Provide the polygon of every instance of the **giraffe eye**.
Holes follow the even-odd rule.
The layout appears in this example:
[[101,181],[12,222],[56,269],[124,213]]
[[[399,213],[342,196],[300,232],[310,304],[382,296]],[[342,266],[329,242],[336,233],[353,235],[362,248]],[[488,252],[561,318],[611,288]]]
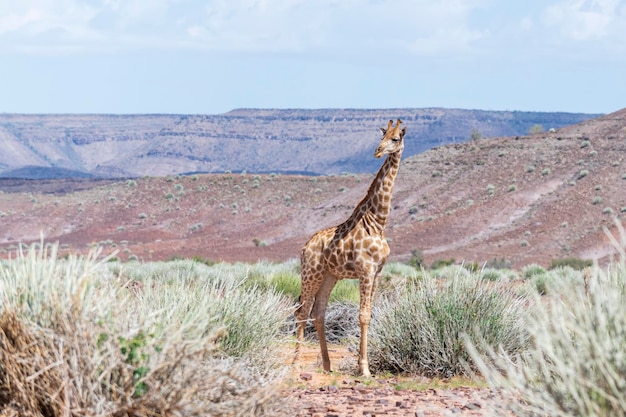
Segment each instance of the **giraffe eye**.
[[397,142],[401,139],[399,138],[395,138],[395,137],[390,139],[394,142]]

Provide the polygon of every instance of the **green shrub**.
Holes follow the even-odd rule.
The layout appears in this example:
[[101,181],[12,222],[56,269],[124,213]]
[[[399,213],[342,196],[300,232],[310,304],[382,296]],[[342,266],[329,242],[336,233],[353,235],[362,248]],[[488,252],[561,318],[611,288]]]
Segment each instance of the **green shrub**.
[[500,269],[510,269],[511,267],[511,261],[503,257],[501,258],[495,258],[485,263],[485,268]]
[[419,249],[414,249],[412,250],[411,251],[411,255],[408,262],[409,265],[414,267],[415,268],[420,269],[426,266],[425,263],[424,257],[422,253]]
[[500,269],[484,268],[480,273],[480,278],[484,280],[491,281],[497,281],[501,279],[503,275]]
[[525,279],[530,279],[538,275],[542,275],[546,272],[544,268],[539,265],[535,264],[531,264],[526,266],[522,269],[522,277]]
[[461,268],[456,270],[466,272],[443,282],[427,274],[423,279],[375,305],[370,331],[370,366],[374,372],[387,372],[417,374],[427,376],[449,377],[466,374],[473,366],[462,339],[466,335],[472,341],[484,340],[490,345],[500,346],[504,351],[514,354],[522,349],[525,343],[525,325],[522,301],[513,294],[508,285],[483,281]]
[[566,267],[570,267],[575,270],[582,270],[593,265],[592,261],[587,259],[583,259],[572,257],[566,257],[568,258],[554,259],[552,260],[549,269],[561,268]]
[[339,302],[349,302],[358,303],[360,296],[359,288],[359,284],[358,280],[342,280],[337,283],[330,296],[329,301],[330,303]]
[[434,270],[449,266],[454,264],[455,260],[454,258],[447,258],[443,259],[438,259],[433,262],[430,267],[431,270]]

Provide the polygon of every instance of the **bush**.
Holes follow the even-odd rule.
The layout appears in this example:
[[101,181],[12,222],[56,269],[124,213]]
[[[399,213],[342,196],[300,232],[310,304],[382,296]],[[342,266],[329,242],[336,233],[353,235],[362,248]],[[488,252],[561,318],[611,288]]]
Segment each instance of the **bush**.
[[411,250],[411,256],[409,259],[408,264],[413,267],[417,269],[420,269],[426,267],[425,260],[422,252],[418,249],[415,249]]
[[525,324],[522,301],[513,294],[510,288],[502,284],[479,280],[477,274],[470,274],[462,268],[456,268],[464,273],[442,282],[427,274],[422,280],[375,305],[370,332],[370,365],[373,371],[418,374],[430,377],[446,377],[467,374],[473,366],[462,339],[466,335],[473,341],[484,340],[490,345],[499,346],[514,356],[525,344]]
[[535,264],[531,264],[529,265],[528,265],[522,269],[522,277],[525,279],[530,279],[536,276],[545,274],[545,269],[539,265]]
[[579,271],[592,266],[594,264],[591,260],[572,257],[567,257],[569,258],[553,259],[551,262],[549,269],[553,269],[566,267],[570,267],[575,270]]
[[[25,256],[21,251],[17,257],[0,265],[0,415],[98,415],[159,416],[192,415],[232,415],[233,409],[242,414],[257,415],[282,411],[274,387],[279,377],[268,362],[261,366],[252,364],[273,351],[267,341],[274,343],[287,311],[276,299],[240,290],[233,278],[207,279],[207,267],[190,261],[180,261],[145,265],[108,263],[106,258],[98,262],[96,251],[85,257],[68,256],[66,260],[57,259],[57,246],[37,250],[33,245]],[[138,275],[146,285],[135,285],[136,292],[126,290],[123,280],[131,275]]]
[[431,265],[430,269],[433,270],[439,269],[444,267],[449,266],[454,264],[455,260],[454,258],[447,258],[443,259],[438,259],[434,261]]
[[[327,308],[325,318],[325,329],[327,341],[331,343],[344,343],[348,341],[352,342],[357,341],[360,335],[359,312],[359,304],[351,302],[340,301],[338,302],[330,303]],[[318,341],[317,333],[310,319],[305,326],[305,339],[312,341]],[[285,334],[292,335],[296,332],[296,318],[292,314],[287,321],[284,330]]]
[[[626,416],[626,410],[626,333],[626,261],[623,248],[620,248],[622,259],[604,271],[595,266],[587,286],[573,286],[566,282],[554,281],[555,296],[545,298],[533,305],[532,318],[528,323],[530,342],[528,348],[520,354],[513,355],[490,349],[486,355],[470,347],[471,357],[492,387],[502,392],[509,400],[494,411],[496,415],[509,415],[508,410],[519,416]],[[626,235],[622,231],[622,245],[626,247]]]

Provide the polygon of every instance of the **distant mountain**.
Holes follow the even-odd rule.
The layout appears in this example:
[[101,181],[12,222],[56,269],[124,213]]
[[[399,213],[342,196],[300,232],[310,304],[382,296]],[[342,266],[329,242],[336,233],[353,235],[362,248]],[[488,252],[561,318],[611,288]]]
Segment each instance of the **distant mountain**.
[[[510,264],[517,269],[534,262],[548,268],[552,260],[569,257],[600,260],[605,265],[615,251],[604,230],[610,230],[616,240],[622,240],[615,220],[626,226],[626,108],[593,120],[538,134],[495,138],[440,146],[414,156],[404,156],[396,181],[386,233],[391,249],[391,260],[407,261],[413,253],[421,253],[428,265],[440,260],[492,265]],[[164,260],[179,256],[231,261],[283,260],[297,258],[304,243],[317,230],[343,222],[366,193],[374,175],[369,173],[311,177],[298,175],[218,174],[139,178],[131,180],[57,179],[38,180],[0,179],[0,258],[11,256],[21,243],[39,242],[43,233],[47,242],[60,242],[62,253],[90,250],[95,243],[121,259]],[[383,164],[372,156],[378,139],[370,139],[366,160]],[[407,124],[416,130],[418,125],[407,120]]]
[[385,126],[389,119],[401,118],[408,127],[405,155],[411,156],[440,145],[468,141],[473,130],[485,137],[526,135],[532,126],[540,125],[546,130],[574,124],[599,116],[594,114],[494,111],[425,108],[421,109],[328,109],[312,110],[240,109],[219,115],[44,115],[0,114],[0,178],[36,178],[81,177],[114,178],[169,175],[187,173],[233,172],[326,174],[345,172],[375,172],[380,162],[371,158],[372,150],[379,137],[378,127]]

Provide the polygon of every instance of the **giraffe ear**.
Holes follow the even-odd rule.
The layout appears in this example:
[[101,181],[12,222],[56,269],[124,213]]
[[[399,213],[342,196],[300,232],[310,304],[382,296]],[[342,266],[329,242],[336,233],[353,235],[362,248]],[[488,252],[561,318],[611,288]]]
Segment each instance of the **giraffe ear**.
[[406,132],[406,126],[401,129],[401,133],[400,135],[402,139],[405,136]]
[[379,127],[379,129],[383,135],[384,137],[385,133],[386,135],[387,129],[381,127],[380,129]]

